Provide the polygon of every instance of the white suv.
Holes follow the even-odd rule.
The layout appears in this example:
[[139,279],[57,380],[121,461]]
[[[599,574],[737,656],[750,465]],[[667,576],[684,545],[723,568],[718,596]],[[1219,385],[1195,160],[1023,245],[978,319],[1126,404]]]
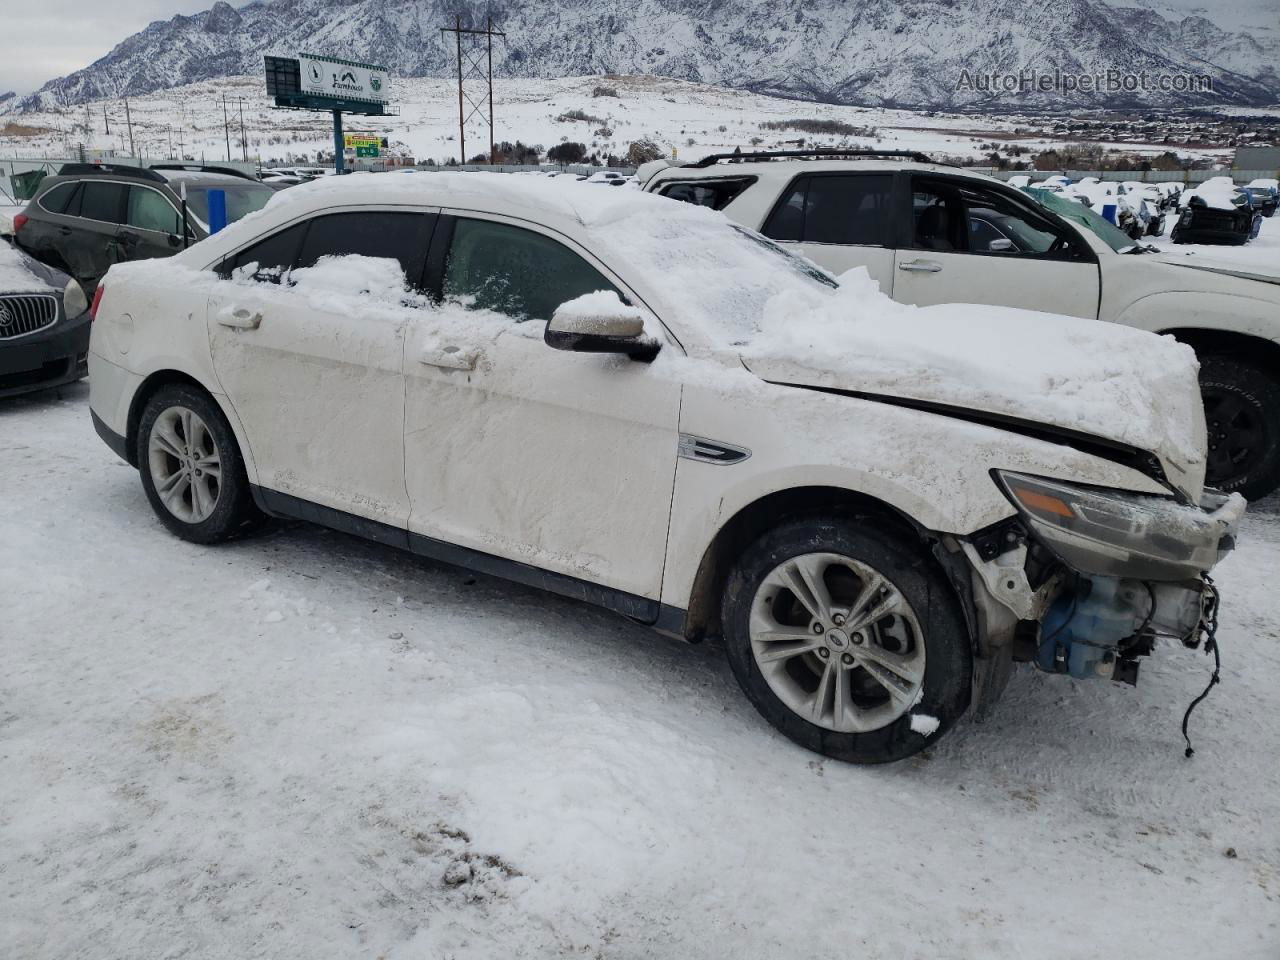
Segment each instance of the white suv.
[[753,703],[787,737],[831,757],[876,763],[909,756],[946,731],[972,704],[993,701],[1014,659],[1033,659],[1049,671],[1130,681],[1157,633],[1197,642],[1210,587],[1201,579],[1230,544],[1244,501],[1203,493],[1203,425],[1190,350],[1146,333],[1015,311],[900,307],[872,290],[838,286],[826,274],[715,213],[626,190],[594,191],[556,180],[445,173],[406,178],[360,175],[318,181],[277,195],[264,210],[163,263],[116,265],[98,290],[90,358],[92,416],[100,436],[134,466],[158,516],[179,537],[210,544],[249,529],[265,514],[304,518],[422,554],[589,601],[688,640],[722,634],[733,669]]
[[636,176],[644,190],[723,211],[731,219],[795,249],[835,274],[865,266],[884,293],[903,303],[924,305],[949,302],[1002,305],[1108,321],[1173,335],[1194,348],[1201,361],[1201,381],[1210,428],[1209,484],[1256,499],[1280,487],[1280,269],[1267,273],[1202,257],[1156,254],[1072,198],[1036,190],[1037,200],[997,180],[912,153],[827,151],[716,155],[678,166],[659,160],[642,166]]

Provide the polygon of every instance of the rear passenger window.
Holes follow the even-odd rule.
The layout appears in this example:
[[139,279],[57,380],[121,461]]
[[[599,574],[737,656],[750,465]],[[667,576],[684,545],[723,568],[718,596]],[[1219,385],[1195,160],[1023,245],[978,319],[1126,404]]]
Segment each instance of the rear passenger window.
[[845,245],[888,245],[893,178],[891,174],[817,174],[798,178],[766,223],[763,234],[776,240]]
[[73,195],[78,184],[77,182],[66,182],[57,185],[41,196],[39,200],[40,206],[50,213],[61,214],[67,212],[67,206]]
[[220,276],[229,277],[233,271],[251,264],[257,264],[253,278],[265,282],[279,282],[281,275],[293,266],[307,224],[303,223],[292,226],[260,241],[224,261],[219,271]]
[[83,182],[79,216],[83,218],[110,223],[122,223],[126,196],[128,187],[123,184],[106,181],[87,180]]
[[714,180],[672,183],[661,189],[661,195],[675,200],[708,207],[717,211],[722,210],[754,182],[755,177],[727,180]]
[[384,211],[366,211],[323,215],[312,219],[297,260],[297,267],[307,267],[315,264],[321,257],[357,254],[369,257],[398,260],[410,285],[417,286],[421,278],[432,217],[419,213]]

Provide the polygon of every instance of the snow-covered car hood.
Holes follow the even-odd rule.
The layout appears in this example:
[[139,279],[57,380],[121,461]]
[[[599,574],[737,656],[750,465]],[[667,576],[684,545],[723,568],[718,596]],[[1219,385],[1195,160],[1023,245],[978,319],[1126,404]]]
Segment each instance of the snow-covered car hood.
[[841,289],[822,310],[813,304],[779,305],[759,335],[742,346],[741,360],[752,373],[769,382],[841,392],[872,399],[887,399],[1050,438],[1132,463],[1126,452],[1158,455],[1169,481],[1195,499],[1203,484],[1205,427],[1194,352],[1173,339],[1118,325],[1009,308],[955,304],[919,308],[894,303],[860,270],[841,276]]
[[1269,272],[1264,272],[1263,268],[1211,258],[1207,258],[1197,255],[1193,258],[1187,255],[1159,254],[1152,257],[1155,261],[1185,268],[1280,285],[1280,266]]
[[39,262],[5,240],[0,240],[0,294],[62,292],[70,278],[60,271]]

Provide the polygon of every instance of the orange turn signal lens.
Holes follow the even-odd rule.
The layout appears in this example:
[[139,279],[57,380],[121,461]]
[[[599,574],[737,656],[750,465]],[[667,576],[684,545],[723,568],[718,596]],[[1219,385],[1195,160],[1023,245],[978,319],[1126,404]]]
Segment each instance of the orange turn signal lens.
[[1060,498],[1021,487],[1013,486],[1010,491],[1027,509],[1070,519],[1076,515],[1068,504]]

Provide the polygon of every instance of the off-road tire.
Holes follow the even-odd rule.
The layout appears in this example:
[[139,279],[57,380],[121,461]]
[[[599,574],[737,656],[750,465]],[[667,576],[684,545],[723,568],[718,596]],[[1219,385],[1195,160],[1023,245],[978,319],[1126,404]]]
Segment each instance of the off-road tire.
[[[1280,488],[1280,381],[1249,362],[1234,355],[1212,355],[1201,358],[1200,383],[1205,402],[1210,448],[1206,484],[1228,492],[1238,492],[1249,500],[1259,499]],[[1234,466],[1225,464],[1222,445],[1231,443],[1232,430],[1215,414],[1223,403],[1230,404],[1229,408],[1238,411],[1239,425],[1251,428],[1258,438],[1247,449],[1242,446],[1233,452],[1238,462]]]

